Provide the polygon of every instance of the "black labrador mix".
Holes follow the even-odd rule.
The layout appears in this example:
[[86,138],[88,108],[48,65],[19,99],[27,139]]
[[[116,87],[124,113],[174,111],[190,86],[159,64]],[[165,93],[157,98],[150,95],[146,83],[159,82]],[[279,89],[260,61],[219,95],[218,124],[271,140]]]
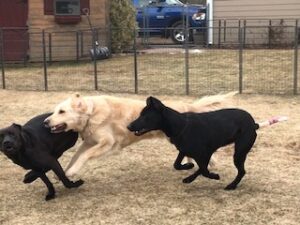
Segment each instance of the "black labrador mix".
[[82,179],[75,182],[69,180],[66,176],[60,164],[57,159],[67,150],[75,144],[78,138],[78,133],[73,131],[58,133],[51,133],[49,128],[46,128],[43,123],[44,120],[52,114],[50,113],[46,113],[35,117],[30,120],[23,126],[17,124],[13,124],[6,128],[0,130],[0,151],[1,151],[16,164],[27,170],[32,170],[26,174],[23,183],[30,183],[39,178],[44,182],[48,189],[48,193],[46,196],[45,200],[49,200],[55,198],[55,188],[46,175],[49,170],[53,171],[63,183],[66,188],[76,188],[83,184]]
[[208,178],[219,180],[219,175],[209,171],[207,167],[212,154],[220,147],[233,143],[235,144],[234,163],[238,171],[236,178],[224,189],[229,190],[235,189],[245,174],[244,164],[247,156],[253,145],[257,137],[256,130],[261,126],[270,125],[277,122],[288,119],[285,117],[279,117],[259,124],[255,123],[254,119],[248,112],[238,109],[226,109],[204,113],[180,113],[166,106],[160,101],[153,97],[148,97],[146,106],[141,112],[139,118],[128,125],[128,129],[137,135],[141,135],[152,130],[161,130],[169,137],[171,142],[178,148],[179,154],[176,161],[186,156],[193,158],[200,168],[193,174],[183,179],[183,183],[190,183],[195,180],[197,176],[202,175]]

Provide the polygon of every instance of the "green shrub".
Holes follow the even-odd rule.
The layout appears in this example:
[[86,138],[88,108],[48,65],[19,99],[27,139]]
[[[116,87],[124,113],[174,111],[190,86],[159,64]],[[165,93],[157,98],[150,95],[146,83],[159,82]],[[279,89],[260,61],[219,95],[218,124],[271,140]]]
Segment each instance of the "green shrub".
[[110,0],[110,12],[109,17],[110,15],[111,35],[111,44],[112,52],[119,53],[124,51],[129,48],[133,41],[134,35],[134,30],[136,26],[136,17],[135,8],[134,8],[131,0]]

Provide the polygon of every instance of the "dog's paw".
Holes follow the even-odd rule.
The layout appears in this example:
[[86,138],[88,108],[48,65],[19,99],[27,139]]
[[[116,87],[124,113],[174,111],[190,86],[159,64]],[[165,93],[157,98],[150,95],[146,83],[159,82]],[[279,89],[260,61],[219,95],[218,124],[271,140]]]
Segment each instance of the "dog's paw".
[[73,167],[70,168],[65,171],[66,176],[70,179],[74,179],[77,175],[77,170]]
[[177,170],[188,170],[193,168],[194,166],[194,164],[192,163],[187,163],[183,164],[178,164],[174,165],[174,168]]
[[188,177],[186,178],[185,178],[181,181],[184,183],[190,183],[194,181],[194,178]]
[[73,182],[73,187],[76,188],[82,185],[83,183],[84,185],[84,181],[80,179],[80,180]]
[[210,177],[211,179],[220,180],[220,176],[219,175],[214,173],[210,173]]
[[23,182],[23,183],[28,184],[28,183],[32,183],[34,181],[38,178],[38,176],[32,172],[27,173],[24,177]]
[[193,168],[194,166],[194,164],[192,163],[186,163],[182,165],[181,168],[183,170],[189,170]]
[[232,184],[230,184],[223,189],[225,190],[235,190],[237,186],[238,185]]
[[35,180],[31,178],[33,177],[27,177],[25,176],[23,180],[23,183],[28,184],[29,183],[31,183]]
[[55,198],[55,192],[54,194],[50,193],[51,194],[48,193],[45,198],[46,201],[48,201]]

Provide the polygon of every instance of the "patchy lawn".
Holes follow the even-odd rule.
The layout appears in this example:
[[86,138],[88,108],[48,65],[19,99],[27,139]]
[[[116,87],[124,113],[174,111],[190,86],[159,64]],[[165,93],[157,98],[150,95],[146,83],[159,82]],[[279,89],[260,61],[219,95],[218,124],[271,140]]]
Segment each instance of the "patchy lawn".
[[[185,52],[174,48],[162,48],[157,50],[144,51],[137,55],[137,78],[138,92],[142,94],[166,94],[185,95],[187,88],[191,95],[202,95],[216,93],[223,91],[239,90],[239,54],[238,50],[219,49],[190,50],[188,62],[185,59]],[[294,50],[250,50],[243,51],[243,91],[249,93],[264,93],[289,94],[293,93],[293,82]],[[97,62],[97,78],[98,90],[108,92],[113,92],[134,93],[135,89],[134,62],[133,54],[125,54],[121,55],[115,55],[113,58]],[[95,81],[94,66],[92,62],[74,62],[70,63],[54,63],[48,66],[47,71],[48,86],[49,90],[95,90]],[[32,64],[25,66],[21,65],[6,65],[6,84],[8,89],[23,90],[44,90],[44,72],[42,64]],[[188,63],[188,78],[186,75],[186,63]]]

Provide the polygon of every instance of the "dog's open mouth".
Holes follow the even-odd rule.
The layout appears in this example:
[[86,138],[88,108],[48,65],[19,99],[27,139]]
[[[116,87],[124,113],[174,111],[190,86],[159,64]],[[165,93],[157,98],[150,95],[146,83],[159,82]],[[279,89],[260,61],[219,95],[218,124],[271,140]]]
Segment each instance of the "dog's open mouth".
[[67,124],[66,123],[62,123],[60,124],[59,124],[55,126],[50,127],[51,129],[51,133],[58,133],[62,132],[67,128]]
[[135,131],[134,130],[134,134],[137,136],[140,136],[148,132],[149,130],[144,128],[143,129]]
[[14,149],[14,147],[12,146],[7,146],[3,149],[7,152],[12,152]]

